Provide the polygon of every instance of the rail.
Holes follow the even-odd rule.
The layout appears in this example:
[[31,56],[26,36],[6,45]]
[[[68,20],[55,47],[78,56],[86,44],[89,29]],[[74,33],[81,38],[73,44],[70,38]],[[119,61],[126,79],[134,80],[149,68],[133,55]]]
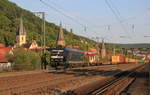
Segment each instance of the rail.
[[135,80],[135,76],[134,78],[135,74],[135,72],[140,70],[143,69],[143,65],[142,67],[137,68],[133,71],[132,72],[128,72],[118,78],[116,77],[117,78],[112,81],[108,83],[102,87],[95,90],[87,94],[88,95],[119,95],[123,89],[124,89]]
[[[101,79],[99,80],[94,81],[90,83],[85,84],[75,88],[71,89],[67,91],[66,91],[62,94],[61,95],[115,95],[117,94],[115,92],[118,92],[118,90],[118,88],[116,88],[115,87],[120,87],[119,88],[120,90],[124,88],[121,87],[126,87],[126,85],[131,83],[134,79],[133,72],[135,72],[141,68],[144,67],[145,64],[143,64],[141,65],[136,67],[125,71],[115,73],[113,76],[110,76],[102,80]],[[109,91],[110,91],[110,87],[112,90],[111,90],[111,94],[103,94],[105,91],[105,93]],[[113,84],[115,86],[113,87],[112,86]],[[125,80],[127,81],[122,81]],[[115,93],[115,94],[112,94],[114,93]]]

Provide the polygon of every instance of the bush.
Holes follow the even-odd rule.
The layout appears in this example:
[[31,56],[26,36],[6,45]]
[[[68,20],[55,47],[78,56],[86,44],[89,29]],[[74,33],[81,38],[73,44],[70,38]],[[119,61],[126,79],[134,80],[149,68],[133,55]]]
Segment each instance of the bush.
[[7,57],[10,63],[11,61],[12,65],[12,69],[15,70],[19,71],[22,70],[34,70],[40,67],[40,63],[41,63],[40,57],[37,53],[30,51],[28,51],[22,48],[18,48],[14,50],[13,53],[14,54],[9,54]]

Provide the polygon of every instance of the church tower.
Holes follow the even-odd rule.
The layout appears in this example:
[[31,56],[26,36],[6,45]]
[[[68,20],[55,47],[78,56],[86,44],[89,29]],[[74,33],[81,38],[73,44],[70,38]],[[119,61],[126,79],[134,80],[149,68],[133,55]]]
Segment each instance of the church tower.
[[23,21],[21,16],[20,21],[20,23],[19,28],[16,34],[17,38],[16,36],[17,45],[20,46],[24,46],[22,45],[26,44],[26,33],[25,29],[23,25]]
[[64,48],[65,44],[65,41],[63,32],[62,23],[60,21],[60,30],[57,37],[57,46],[63,46]]

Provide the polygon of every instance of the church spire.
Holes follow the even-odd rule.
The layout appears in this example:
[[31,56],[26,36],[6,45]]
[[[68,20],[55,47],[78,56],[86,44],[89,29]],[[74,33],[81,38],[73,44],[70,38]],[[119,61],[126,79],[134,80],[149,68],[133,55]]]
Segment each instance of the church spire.
[[25,44],[26,44],[26,33],[25,29],[23,25],[23,20],[21,15],[19,28],[16,34],[18,36],[16,37],[17,43],[20,47],[21,46]]
[[60,30],[57,37],[57,46],[65,46],[64,34],[63,33],[62,22],[60,22]]
[[26,32],[23,24],[23,20],[21,16],[20,21],[19,30],[17,31],[17,35],[26,35]]

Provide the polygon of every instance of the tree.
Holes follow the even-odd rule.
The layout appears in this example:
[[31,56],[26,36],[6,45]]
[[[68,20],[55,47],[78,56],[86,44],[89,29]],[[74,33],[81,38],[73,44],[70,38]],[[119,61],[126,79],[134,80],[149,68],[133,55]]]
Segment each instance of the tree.
[[[41,19],[33,14],[35,13],[33,13],[21,8],[15,4],[11,2],[8,0],[0,0],[0,43],[2,43],[8,46],[12,43],[16,42],[16,35],[15,35],[18,30],[19,26],[20,18],[22,15],[24,24],[27,34],[27,40],[28,42],[34,40],[36,40],[39,45],[42,45],[43,41],[43,34],[41,30],[42,19]],[[90,47],[94,47],[93,46],[94,41],[90,40],[87,38],[78,35],[72,34],[74,33],[69,32],[65,29],[62,30],[64,30],[64,34],[66,43],[66,45],[78,45],[80,46],[82,50],[86,50],[87,45],[80,42],[82,40],[84,40],[88,42],[88,46]],[[46,21],[45,26],[46,24],[46,46],[55,46],[57,35],[60,29],[59,30],[59,26],[55,25],[54,23],[50,23]]]
[[19,71],[22,70],[33,70],[39,68],[41,62],[40,57],[37,53],[30,51],[28,51],[22,48],[18,48],[14,50],[13,53],[14,54],[11,54],[7,55],[7,57],[10,63],[11,61],[12,65],[12,69],[15,70]]

